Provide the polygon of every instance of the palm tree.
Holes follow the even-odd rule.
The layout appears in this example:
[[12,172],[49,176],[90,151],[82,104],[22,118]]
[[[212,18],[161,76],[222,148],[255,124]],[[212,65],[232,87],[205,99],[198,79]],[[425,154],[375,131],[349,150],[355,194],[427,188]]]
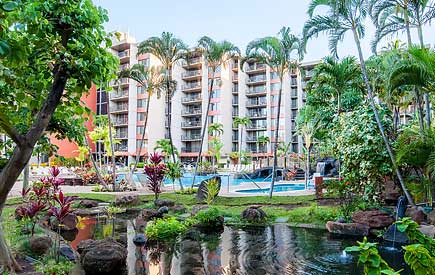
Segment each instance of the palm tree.
[[[167,117],[168,131],[171,149],[171,153],[174,164],[176,161],[175,151],[174,149],[171,129],[172,103],[172,98],[175,92],[174,85],[175,84],[172,78],[172,73],[173,65],[179,61],[186,58],[188,47],[182,40],[177,38],[171,33],[167,32],[163,32],[160,37],[151,37],[139,44],[138,49],[138,54],[143,54],[148,53],[152,54],[158,58],[162,64],[165,72],[165,79],[166,101],[168,113]],[[180,187],[183,191],[183,187],[181,181],[179,181]]]
[[136,170],[141,154],[145,138],[147,125],[149,116],[149,112],[151,97],[156,93],[158,100],[161,96],[161,92],[163,88],[164,80],[164,76],[163,72],[162,67],[155,67],[147,68],[142,64],[135,64],[131,68],[123,70],[119,73],[118,78],[129,78],[134,80],[141,86],[145,88],[147,94],[146,113],[143,132],[141,138],[138,151],[133,168],[131,170],[132,173]]
[[223,124],[219,123],[213,123],[209,125],[208,130],[208,134],[211,136],[219,136],[223,134],[224,132],[223,128]]
[[292,147],[292,143],[291,141],[287,143],[281,142],[279,143],[278,148],[278,155],[281,155],[279,156],[284,157],[284,167],[286,170],[287,166],[287,161],[288,155],[291,151]]
[[268,144],[269,142],[270,144],[270,138],[267,136],[258,136],[256,142],[257,140],[257,147],[258,145],[257,152],[259,152],[259,146],[264,146]]
[[221,158],[221,151],[223,147],[223,144],[221,140],[217,137],[213,137],[210,141],[210,145],[209,152],[212,157],[212,166],[215,172],[215,161],[219,161]]
[[305,180],[305,186],[307,189],[308,185],[308,181],[310,176],[310,172],[311,168],[310,161],[311,147],[312,149],[314,135],[317,129],[317,122],[311,121],[307,121],[300,125],[299,132],[302,136],[304,139],[304,145],[306,152],[306,159]]
[[246,50],[246,57],[242,59],[241,65],[249,60],[254,60],[265,64],[276,71],[280,81],[280,85],[278,97],[278,105],[276,117],[275,134],[273,142],[274,142],[274,149],[273,154],[274,160],[273,164],[272,179],[269,195],[271,199],[273,192],[273,188],[275,183],[277,163],[277,151],[279,140],[279,123],[281,111],[282,93],[282,84],[284,76],[292,69],[296,67],[300,58],[302,57],[302,52],[301,41],[295,36],[290,33],[290,28],[284,26],[278,33],[279,37],[266,37],[255,40],[249,43]]
[[171,156],[171,155],[173,151],[175,155],[179,155],[178,154],[177,148],[174,148],[171,144],[170,140],[168,139],[159,139],[161,140],[157,140],[156,145],[154,148],[154,150],[159,150],[167,157]]
[[251,124],[251,122],[250,118],[246,117],[235,117],[233,120],[234,127],[238,128],[240,133],[239,148],[239,155],[238,153],[239,159],[239,164],[241,164],[242,150],[242,142],[244,127],[246,127]]
[[[329,48],[334,55],[337,55],[337,48],[338,42],[343,40],[346,32],[351,31],[357,48],[363,77],[372,109],[374,113],[377,124],[385,144],[386,149],[388,153],[400,184],[403,191],[411,205],[414,205],[413,199],[407,190],[402,176],[398,167],[396,167],[396,161],[387,137],[380,119],[379,113],[377,109],[372,90],[368,77],[365,62],[362,51],[360,39],[364,37],[365,31],[364,21],[368,11],[368,4],[366,0],[326,0],[322,1],[314,0],[309,5],[308,13],[310,18],[305,24],[303,30],[305,42],[321,33],[325,33],[329,35]],[[327,9],[326,15],[315,15],[314,13],[319,7],[323,7]]]
[[195,169],[192,181],[192,188],[195,181],[198,167],[198,163],[201,161],[202,149],[205,137],[207,125],[210,106],[215,78],[215,74],[218,67],[222,65],[225,66],[226,62],[235,56],[235,55],[240,53],[239,49],[234,45],[230,42],[226,41],[217,42],[207,36],[203,36],[198,42],[198,51],[201,52],[204,57],[205,63],[208,69],[208,74],[211,74],[210,88],[207,89],[208,93],[208,99],[205,118],[202,127],[201,139],[198,156],[196,162]]

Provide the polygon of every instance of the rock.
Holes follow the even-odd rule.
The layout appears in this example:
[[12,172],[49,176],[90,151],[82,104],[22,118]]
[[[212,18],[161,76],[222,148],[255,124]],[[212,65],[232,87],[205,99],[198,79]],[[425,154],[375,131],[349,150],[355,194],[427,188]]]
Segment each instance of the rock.
[[336,221],[336,222],[341,223],[346,223],[346,219],[342,218],[344,217],[339,217]]
[[162,206],[173,207],[175,204],[175,202],[171,200],[167,199],[158,199],[154,201],[154,205],[157,207],[164,207]]
[[425,216],[426,216],[424,212],[421,208],[415,207],[408,207],[406,211],[406,216],[411,217],[412,220],[419,224],[423,222],[425,220]]
[[78,245],[77,250],[80,254],[82,267],[88,274],[122,274],[122,273],[126,266],[127,251],[125,247],[121,244],[117,242],[112,239],[106,239],[102,240],[87,240],[81,241]]
[[266,217],[267,217],[266,213],[259,207],[261,206],[251,206],[247,208],[241,213],[241,218],[246,221],[252,223],[262,223],[266,221]]
[[399,244],[407,244],[409,241],[408,237],[403,233],[397,230],[395,224],[389,226],[383,236],[383,238],[386,242],[387,241]]
[[139,203],[140,202],[138,194],[120,194],[115,197],[115,205],[120,206],[124,206],[135,205]]
[[59,254],[67,259],[71,261],[75,261],[75,255],[74,251],[70,246],[65,244],[61,244],[60,248],[59,249]]
[[393,223],[394,219],[389,214],[384,211],[378,210],[369,210],[365,211],[359,210],[361,211],[357,211],[352,214],[352,221],[356,223],[364,224],[370,227],[371,228],[383,228],[387,227]]
[[60,234],[64,240],[69,241],[71,241],[70,242],[75,240],[79,231],[77,228],[75,228],[71,230],[62,230],[61,228]]
[[169,212],[169,208],[167,206],[163,206],[158,209],[158,213],[162,215],[165,214],[167,214]]
[[143,209],[141,215],[142,218],[146,221],[148,221],[152,219],[161,217],[161,215],[157,210],[153,209]]
[[420,225],[419,228],[420,231],[425,235],[433,239],[434,237],[435,239],[435,226],[433,225]]
[[85,208],[93,208],[98,206],[98,202],[93,200],[86,199],[79,201],[79,205]]
[[127,247],[128,243],[128,240],[127,233],[120,233],[118,236],[116,241],[117,241],[125,247]]
[[435,210],[433,210],[427,214],[427,219],[429,224],[435,225]]
[[68,213],[64,219],[63,218],[62,225],[62,230],[63,230],[67,231],[76,229],[77,223],[78,223],[78,219],[76,215],[72,213],[69,214]]
[[209,181],[213,180],[217,180],[218,181],[219,191],[221,187],[221,179],[219,176],[215,176],[213,177],[202,181],[199,185],[198,190],[196,194],[196,199],[200,201],[203,201],[207,196],[207,185]]
[[208,209],[209,207],[206,205],[197,205],[193,206],[191,213],[192,211],[192,215],[196,215],[199,211]]
[[46,254],[48,252],[52,245],[52,241],[50,237],[46,236],[35,236],[30,239],[29,244],[30,248],[32,252],[39,256]]
[[137,246],[143,246],[145,245],[147,240],[144,234],[137,234],[133,239],[133,243]]
[[369,233],[370,227],[366,225],[357,223],[341,223],[330,221],[329,220],[326,224],[326,229],[331,233],[344,235],[359,236],[367,236]]
[[172,207],[171,208],[172,211],[176,213],[185,213],[186,211],[186,207],[183,205],[178,204],[176,205],[175,205]]

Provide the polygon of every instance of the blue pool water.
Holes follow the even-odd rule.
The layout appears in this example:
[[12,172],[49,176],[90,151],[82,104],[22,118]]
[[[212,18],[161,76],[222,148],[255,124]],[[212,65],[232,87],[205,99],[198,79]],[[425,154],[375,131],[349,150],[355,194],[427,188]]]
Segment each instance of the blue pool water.
[[[263,178],[250,180],[248,179],[234,179],[233,175],[225,175],[223,174],[218,176],[222,179],[221,180],[222,186],[227,186],[229,183],[229,186],[237,186],[243,184],[241,183],[250,182],[271,182],[271,178]],[[191,186],[193,178],[193,173],[184,173],[182,178],[181,179],[182,185],[186,187]],[[196,176],[195,179],[195,186],[199,185],[201,181],[208,179],[214,176],[215,175],[208,175],[206,176]],[[164,183],[166,185],[172,185],[172,181],[165,178]],[[178,180],[174,183],[178,185]]]
[[[279,185],[275,185],[273,191],[276,192],[281,192],[294,191],[303,190],[305,189],[305,185],[303,184],[277,184]],[[257,188],[255,189],[237,190],[234,192],[240,193],[244,193],[251,194],[256,193],[254,194],[261,193],[266,193],[270,191],[270,188],[260,188],[262,189]]]

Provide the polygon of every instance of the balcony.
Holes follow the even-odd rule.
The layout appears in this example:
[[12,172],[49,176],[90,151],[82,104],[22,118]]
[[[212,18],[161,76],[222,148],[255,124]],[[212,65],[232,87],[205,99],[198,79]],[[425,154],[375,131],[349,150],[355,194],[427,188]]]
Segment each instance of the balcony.
[[119,66],[119,71],[121,71],[126,70],[130,68],[129,64],[123,64]]
[[120,61],[120,63],[125,63],[123,62],[129,61],[130,57],[130,50],[123,50],[125,51],[118,52],[118,57]]
[[233,117],[237,117],[239,114],[238,109],[237,111],[233,110],[232,113],[232,115]]
[[188,97],[183,97],[181,101],[182,101],[182,103],[188,104],[197,103],[201,103],[202,101],[202,97],[200,96],[186,96]]
[[237,136],[234,136],[233,134],[232,138],[232,142],[238,142],[239,140],[238,134]]
[[232,77],[232,82],[238,82],[238,78],[239,80],[238,75],[239,74],[234,74]]
[[122,91],[117,91],[111,92],[109,93],[111,101],[112,100],[114,100],[127,99],[129,94],[128,91],[129,90],[120,90]]
[[182,111],[182,116],[192,116],[201,115],[202,113],[202,109],[185,109],[183,110]]
[[186,122],[182,122],[181,125],[182,128],[201,128],[201,121],[184,121]]
[[239,91],[238,87],[237,86],[232,88],[232,92],[233,94],[237,94]]
[[128,137],[127,133],[125,132],[117,132],[114,137],[116,139],[127,139]]
[[231,65],[231,67],[232,71],[237,72],[238,70],[238,62],[235,62],[235,63]]
[[182,141],[196,141],[201,139],[201,135],[199,134],[193,134],[189,135],[183,135],[181,138]]
[[298,94],[297,96],[297,90],[292,90],[291,93],[291,97],[293,98],[297,98]]
[[128,124],[128,118],[116,118],[112,120],[112,122],[115,127],[118,126],[124,126]]
[[128,146],[126,145],[115,144],[114,149],[115,152],[128,152]]
[[265,106],[267,105],[267,101],[264,97],[263,99],[252,100],[248,100],[246,103],[246,107],[248,108],[257,107]]
[[232,105],[238,105],[239,103],[239,102],[238,98],[233,98],[232,101]]
[[248,64],[248,66],[246,68],[245,72],[248,74],[262,72],[266,70],[266,65],[264,64],[259,64],[255,63],[253,64]]
[[125,87],[129,85],[129,78],[123,78],[113,81],[110,82],[110,86],[115,87]]
[[110,109],[111,113],[115,113],[128,112],[128,104],[125,104],[121,105],[116,105],[111,107]]
[[184,153],[196,153],[200,151],[200,148],[198,147],[183,147],[185,148],[181,148],[181,152]]
[[297,108],[297,103],[296,102],[292,102],[291,107],[291,109],[297,109],[298,107]]
[[181,90],[184,92],[190,92],[197,91],[201,90],[202,87],[201,82],[192,82],[194,83],[190,83],[188,84],[182,85]]
[[195,58],[190,58],[188,61],[184,60],[182,62],[182,67],[186,69],[193,68],[197,68],[202,66],[202,58],[200,57],[193,57]]
[[258,87],[254,88],[251,88],[246,91],[246,95],[248,96],[252,96],[265,95],[267,92],[265,85],[264,87],[256,88]]
[[266,76],[264,75],[259,75],[257,76],[249,77],[246,82],[247,85],[256,85],[265,84],[266,82]]
[[253,123],[249,125],[245,128],[249,131],[265,130],[267,129],[267,125],[266,123],[262,123],[258,124]]
[[291,78],[291,86],[295,87],[296,85],[297,87],[297,82],[296,78]]
[[200,79],[202,77],[201,70],[195,70],[193,71],[189,71],[182,73],[182,78],[183,80],[187,80]]
[[246,138],[246,142],[249,143],[257,143],[258,138],[256,137],[258,136],[247,136]]

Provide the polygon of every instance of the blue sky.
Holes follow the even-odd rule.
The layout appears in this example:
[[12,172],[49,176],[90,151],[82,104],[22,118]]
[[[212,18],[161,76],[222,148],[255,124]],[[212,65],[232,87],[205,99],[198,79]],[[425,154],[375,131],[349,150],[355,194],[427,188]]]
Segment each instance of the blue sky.
[[[128,32],[140,41],[152,36],[160,35],[161,31],[170,31],[190,45],[194,45],[201,36],[207,35],[217,40],[227,39],[237,45],[243,50],[250,41],[256,38],[276,34],[282,26],[289,26],[295,34],[300,35],[304,23],[308,18],[306,12],[309,0],[223,0],[217,1],[195,0],[92,0],[98,5],[108,10],[110,22],[105,25],[108,31],[116,30],[124,32]],[[328,46],[326,37],[320,35],[319,38],[309,41],[305,61],[317,60],[329,54]],[[356,55],[356,50],[349,32],[344,42],[339,45],[339,56]],[[362,41],[366,57],[370,54],[370,41],[373,36],[374,28],[368,20],[366,38]],[[434,27],[427,25],[424,30],[426,43],[435,44]],[[413,39],[417,42],[417,36],[414,32]],[[399,38],[403,38],[403,34],[399,34]]]

